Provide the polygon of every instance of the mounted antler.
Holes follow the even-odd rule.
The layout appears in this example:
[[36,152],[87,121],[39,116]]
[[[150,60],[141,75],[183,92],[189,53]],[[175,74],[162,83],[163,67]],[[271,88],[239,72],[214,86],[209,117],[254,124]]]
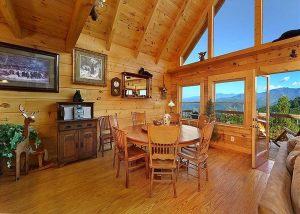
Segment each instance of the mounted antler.
[[28,137],[29,135],[29,127],[30,123],[36,122],[35,121],[35,116],[37,112],[30,113],[32,114],[29,117],[25,110],[24,106],[20,104],[19,107],[19,109],[25,119],[24,120],[24,128],[23,135],[24,137]]

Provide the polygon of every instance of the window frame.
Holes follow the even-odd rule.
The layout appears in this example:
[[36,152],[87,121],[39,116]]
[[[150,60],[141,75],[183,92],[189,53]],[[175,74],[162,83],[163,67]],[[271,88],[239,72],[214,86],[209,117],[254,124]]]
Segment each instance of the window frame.
[[204,112],[204,81],[199,81],[201,82],[187,83],[183,83],[177,86],[177,103],[180,105],[177,105],[177,113],[180,113],[182,119],[188,121],[192,121],[197,119],[186,118],[182,118],[182,89],[183,87],[196,86],[200,85],[200,109],[199,114],[203,114]]
[[215,101],[215,82],[223,82],[239,80],[243,79],[245,81],[244,94],[245,92],[244,101],[244,124],[242,125],[227,124],[218,122],[216,122],[218,126],[227,127],[240,128],[247,129],[251,129],[250,127],[252,124],[252,109],[253,95],[253,91],[255,87],[255,83],[256,69],[250,69],[252,70],[233,71],[229,71],[215,75],[212,75],[208,76],[208,100],[210,97],[214,103]]
[[[226,83],[235,82],[244,81],[244,91],[243,108],[243,123],[241,124],[228,124],[223,122],[217,121],[215,121],[219,124],[227,125],[232,126],[239,126],[237,127],[245,126],[245,118],[246,116],[245,111],[246,93],[246,78],[234,78],[236,79],[231,79],[216,81],[213,83],[214,91],[213,97],[214,97],[213,101],[215,109],[217,103],[224,103],[222,102],[217,102],[216,99],[216,84],[222,83]],[[217,112],[216,108],[215,110],[215,112]],[[232,102],[227,102],[230,103],[234,103]],[[240,112],[238,111],[237,111],[236,112]],[[236,111],[232,111],[234,112]]]

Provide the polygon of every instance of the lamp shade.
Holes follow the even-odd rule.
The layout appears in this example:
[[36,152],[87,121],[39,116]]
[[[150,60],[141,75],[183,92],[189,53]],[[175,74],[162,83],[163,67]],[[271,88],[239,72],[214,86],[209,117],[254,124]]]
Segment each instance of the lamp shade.
[[173,106],[174,108],[175,104],[171,99],[170,102],[169,101],[168,106],[172,108]]

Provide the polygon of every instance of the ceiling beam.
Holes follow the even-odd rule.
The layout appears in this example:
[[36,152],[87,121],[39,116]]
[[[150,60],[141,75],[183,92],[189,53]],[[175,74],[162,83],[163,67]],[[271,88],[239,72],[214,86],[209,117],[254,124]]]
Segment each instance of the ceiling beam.
[[137,43],[136,49],[135,52],[135,56],[137,57],[140,51],[144,40],[145,40],[146,32],[148,31],[150,24],[151,23],[153,18],[154,18],[154,14],[158,7],[160,0],[154,0],[151,9],[149,11],[148,15],[145,20],[144,25],[144,29],[141,36],[140,37]]
[[76,0],[71,20],[66,39],[66,51],[71,51],[75,46],[78,39],[80,35],[92,8],[94,6],[95,0]]
[[[207,22],[208,18],[208,13],[210,9],[211,9],[213,5],[216,6],[214,15],[216,15],[218,11],[222,5],[224,1],[225,0],[215,0],[211,1],[208,1],[207,4],[206,8],[202,11],[201,15],[198,19],[197,23],[194,24],[194,27],[182,46],[179,49],[176,59],[178,59],[184,55],[184,56],[188,55],[186,54],[187,50],[191,50],[191,46],[200,39],[200,38],[204,32],[205,31],[203,27]],[[184,58],[183,62],[185,60]]]
[[5,20],[16,38],[21,38],[22,36],[22,29],[21,29],[19,21],[16,15],[13,4],[11,0],[0,0],[0,10]]
[[172,36],[175,31],[174,31],[181,17],[182,17],[185,10],[187,6],[190,1],[191,0],[184,0],[176,17],[173,22],[171,26],[165,35],[164,35],[162,44],[159,47],[159,49],[156,55],[155,59],[157,64],[169,40]]
[[208,47],[207,54],[209,59],[214,57],[214,19],[215,9],[213,5],[212,5],[208,12]]
[[116,29],[118,20],[119,20],[120,12],[121,0],[116,0],[116,5],[113,17],[112,21],[113,20],[112,24],[109,28],[108,31],[106,45],[106,49],[109,51],[110,50],[113,39]]
[[255,0],[255,46],[257,46],[262,44],[263,36],[263,1],[261,0]]

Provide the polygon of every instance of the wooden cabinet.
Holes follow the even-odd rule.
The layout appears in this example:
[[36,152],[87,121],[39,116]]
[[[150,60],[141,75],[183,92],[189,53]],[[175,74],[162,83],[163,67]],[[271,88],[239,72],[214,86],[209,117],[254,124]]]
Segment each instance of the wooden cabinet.
[[80,120],[66,121],[60,120],[57,125],[58,129],[58,162],[59,166],[63,166],[66,162],[67,163],[87,158],[96,157],[97,151],[97,119],[89,119],[85,120]]

